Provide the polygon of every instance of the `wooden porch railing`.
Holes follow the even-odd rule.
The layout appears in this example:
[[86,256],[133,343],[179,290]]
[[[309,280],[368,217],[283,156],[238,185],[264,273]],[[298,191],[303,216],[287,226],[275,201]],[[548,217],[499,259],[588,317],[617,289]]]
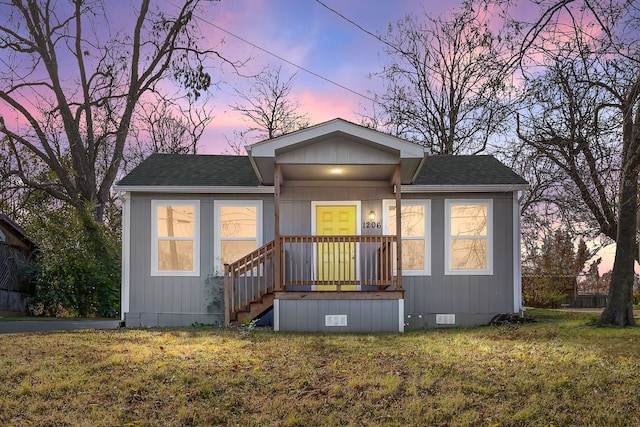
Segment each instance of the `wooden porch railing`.
[[[245,310],[253,303],[261,300],[264,295],[277,291],[310,291],[314,290],[337,291],[378,291],[390,288],[401,290],[401,281],[394,275],[393,262],[396,258],[397,244],[396,236],[280,236],[280,266],[276,265],[276,246],[274,240],[231,264],[225,264],[224,289],[225,311],[225,324],[229,325],[233,317],[241,310]],[[276,283],[276,268],[280,268],[281,283]]]
[[381,236],[282,236],[283,277],[285,290],[294,290],[301,286],[321,286],[323,290],[355,290],[353,286],[360,286],[360,290],[369,287],[376,287],[368,290],[383,290],[391,286],[400,286],[394,274],[392,262],[395,258],[396,236]]

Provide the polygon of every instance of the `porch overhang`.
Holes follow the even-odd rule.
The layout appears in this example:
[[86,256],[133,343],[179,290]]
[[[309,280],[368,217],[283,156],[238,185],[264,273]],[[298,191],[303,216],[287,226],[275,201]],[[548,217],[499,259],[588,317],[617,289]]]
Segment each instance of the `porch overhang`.
[[274,185],[275,164],[279,164],[283,181],[292,180],[319,181],[327,180],[338,181],[387,181],[391,182],[395,181],[396,165],[401,164],[401,184],[409,184],[413,182],[425,159],[425,148],[393,136],[339,119],[331,121],[270,140],[264,141],[247,147],[248,155],[260,182],[265,185]]

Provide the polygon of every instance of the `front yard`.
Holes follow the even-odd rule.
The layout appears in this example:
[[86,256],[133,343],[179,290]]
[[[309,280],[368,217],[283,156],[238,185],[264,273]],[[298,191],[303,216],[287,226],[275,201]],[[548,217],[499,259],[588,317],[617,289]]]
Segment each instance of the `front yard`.
[[0,425],[29,426],[183,426],[187,425],[292,426],[376,425],[457,426],[507,426],[640,425],[640,328],[598,328],[588,325],[594,314],[534,311],[537,323],[491,327],[410,331],[404,334],[353,335],[287,334],[261,330],[243,331],[203,327],[179,329],[90,331],[0,336]]

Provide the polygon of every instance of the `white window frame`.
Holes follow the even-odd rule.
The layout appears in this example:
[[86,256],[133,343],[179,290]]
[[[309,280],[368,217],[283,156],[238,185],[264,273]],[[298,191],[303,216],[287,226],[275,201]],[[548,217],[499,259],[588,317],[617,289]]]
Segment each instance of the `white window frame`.
[[[445,242],[444,252],[445,256],[445,275],[493,275],[493,243],[494,239],[493,220],[493,199],[445,199],[445,228],[444,232]],[[451,236],[451,208],[458,205],[478,205],[485,206],[487,210],[487,236]],[[451,269],[451,243],[454,238],[487,239],[486,250],[487,259],[486,261],[487,269]]]
[[[243,206],[256,208],[256,249],[261,247],[263,244],[263,200],[214,200],[214,222],[215,226],[214,235],[214,270],[217,274],[224,275],[224,266],[220,266],[219,264],[222,257],[221,242],[221,211],[222,207],[236,206],[243,207]],[[251,238],[237,238],[233,240],[255,240]]]
[[[431,224],[431,199],[403,199],[400,206],[423,206],[425,209],[425,223],[424,225],[425,235],[421,237],[424,239],[424,270],[410,270],[402,267],[402,276],[431,276],[431,243],[432,239]],[[389,208],[396,205],[396,200],[392,199],[383,199],[383,234],[389,235],[389,219],[390,217]],[[402,236],[402,240],[419,240],[419,236]]]
[[[200,276],[200,200],[151,200],[151,276]],[[192,238],[188,237],[182,237],[170,239],[158,236],[158,227],[157,208],[164,206],[186,206],[194,208],[194,235]],[[193,270],[158,270],[158,242],[161,240],[170,240],[193,241],[194,250],[193,259]]]

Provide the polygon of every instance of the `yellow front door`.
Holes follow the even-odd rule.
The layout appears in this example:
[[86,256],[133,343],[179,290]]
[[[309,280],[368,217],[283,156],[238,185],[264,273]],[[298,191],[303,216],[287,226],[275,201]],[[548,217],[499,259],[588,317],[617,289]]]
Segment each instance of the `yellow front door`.
[[[317,285],[315,290],[328,291],[333,291],[337,289],[336,284],[331,282],[339,281],[343,282],[340,290],[357,290],[355,285],[344,285],[344,282],[352,282],[356,281],[356,245],[352,242],[329,242],[318,244],[317,256],[318,274],[318,280],[327,282],[327,285]],[[357,210],[355,205],[333,205],[329,206],[316,206],[316,235],[324,236],[356,235],[357,219]]]

